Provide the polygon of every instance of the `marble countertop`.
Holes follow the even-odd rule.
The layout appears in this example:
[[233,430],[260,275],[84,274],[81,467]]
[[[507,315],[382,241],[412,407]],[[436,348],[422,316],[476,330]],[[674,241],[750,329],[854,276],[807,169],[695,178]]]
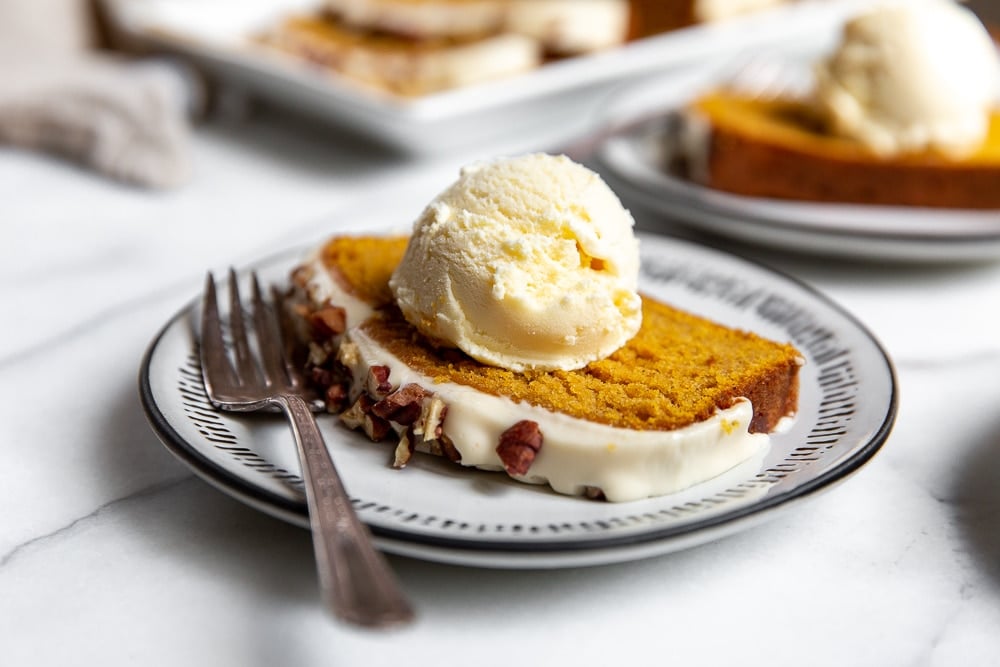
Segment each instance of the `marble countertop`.
[[[0,663],[5,665],[124,664],[159,665],[482,665],[539,664],[986,665],[1000,661],[1000,417],[1000,263],[923,266],[863,264],[737,249],[812,284],[858,316],[884,344],[896,364],[901,398],[897,424],[883,451],[847,482],[764,525],[704,546],[631,563],[556,570],[504,571],[451,566],[400,557],[390,559],[420,614],[414,626],[384,634],[356,630],[331,621],[319,607],[309,534],[239,503],[197,478],[162,447],[144,418],[137,393],[137,372],[143,352],[163,323],[198,292],[206,269],[237,265],[333,232],[367,201],[394,207],[403,225],[477,153],[410,159],[331,137],[320,141],[296,124],[269,117],[203,126],[195,136],[196,175],[187,188],[157,195],[116,185],[46,157],[0,150],[0,213],[7,242],[0,244],[0,449],[5,463],[0,472]],[[660,219],[635,211],[643,229],[677,231]],[[527,146],[504,145],[488,152],[513,152]]]

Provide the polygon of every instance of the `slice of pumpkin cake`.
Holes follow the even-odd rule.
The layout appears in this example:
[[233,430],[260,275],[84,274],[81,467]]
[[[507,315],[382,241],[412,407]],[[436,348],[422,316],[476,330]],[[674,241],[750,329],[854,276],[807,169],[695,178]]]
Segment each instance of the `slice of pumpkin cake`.
[[473,166],[424,210],[410,237],[334,237],[294,271],[294,311],[310,346],[309,372],[343,422],[377,440],[395,440],[394,466],[403,467],[416,449],[435,453],[466,466],[500,470],[521,481],[549,484],[556,492],[625,501],[669,493],[716,476],[759,452],[780,420],[796,413],[800,354],[795,348],[709,321],[637,293],[638,249],[630,215],[596,174],[562,157],[530,155]]

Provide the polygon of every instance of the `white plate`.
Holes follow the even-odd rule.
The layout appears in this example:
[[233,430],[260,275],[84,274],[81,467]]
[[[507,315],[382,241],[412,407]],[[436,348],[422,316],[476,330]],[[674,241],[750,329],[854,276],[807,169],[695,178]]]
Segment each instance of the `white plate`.
[[[545,488],[513,482],[505,474],[466,469],[432,456],[417,455],[404,471],[390,468],[392,448],[341,427],[334,416],[321,417],[321,428],[361,519],[371,528],[379,545],[387,551],[442,562],[504,568],[562,567],[616,562],[661,554],[716,539],[774,516],[778,510],[792,507],[857,470],[875,454],[889,434],[897,410],[894,371],[884,351],[863,326],[830,301],[800,283],[755,264],[683,241],[645,235],[642,239],[642,290],[696,313],[779,340],[792,340],[804,354],[799,413],[790,429],[774,436],[762,459],[749,461],[714,479],[672,495],[626,503],[607,503],[559,495]],[[216,411],[204,397],[193,334],[197,300],[170,321],[152,343],[142,364],[140,392],[149,421],[167,448],[209,482],[258,509],[306,527],[307,519],[295,452],[285,422],[274,415],[242,415]],[[256,267],[264,279],[283,283],[300,254],[265,261]]]
[[[669,173],[663,168],[669,150],[667,117],[699,93],[733,75],[733,65],[724,65],[688,73],[682,77],[656,77],[647,79],[624,92],[606,112],[610,123],[623,129],[612,131],[590,158],[627,203],[635,202],[669,217],[672,221],[752,244],[851,258],[940,262],[1000,259],[1000,210],[966,210],[814,203],[749,197],[712,190]],[[788,54],[790,67],[782,73],[798,81],[802,53]]]
[[225,0],[103,0],[117,29],[133,41],[189,56],[221,77],[283,104],[315,113],[400,148],[418,152],[439,152],[509,133],[546,121],[557,127],[580,116],[580,102],[631,75],[702,61],[765,43],[772,43],[823,28],[842,19],[860,0],[810,0],[713,25],[694,27],[639,41],[607,52],[556,62],[520,76],[415,99],[400,99],[366,89],[306,64],[249,44],[247,36],[269,25],[286,12],[316,6],[316,0],[250,0],[236,3]]

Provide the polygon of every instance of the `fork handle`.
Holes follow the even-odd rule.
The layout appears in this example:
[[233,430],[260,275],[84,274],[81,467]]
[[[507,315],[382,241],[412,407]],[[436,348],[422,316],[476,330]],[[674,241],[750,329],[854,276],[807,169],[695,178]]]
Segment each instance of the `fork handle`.
[[339,477],[314,417],[305,400],[296,395],[282,395],[275,400],[289,418],[297,446],[304,481],[320,585],[324,601],[335,616],[349,622],[370,627],[382,627],[410,622],[415,614],[383,556],[374,548],[369,531],[359,520]]

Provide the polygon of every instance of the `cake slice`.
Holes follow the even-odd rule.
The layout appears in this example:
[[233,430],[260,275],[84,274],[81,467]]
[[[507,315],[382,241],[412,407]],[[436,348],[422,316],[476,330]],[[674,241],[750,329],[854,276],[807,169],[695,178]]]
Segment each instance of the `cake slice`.
[[626,39],[631,9],[628,0],[531,0],[526,2],[522,0],[325,0],[324,6],[328,14],[348,26],[388,33],[420,40],[444,37],[477,37],[490,34],[513,33],[536,39],[548,55],[571,55],[591,52],[620,44]]
[[445,36],[467,36],[497,32],[515,32],[538,38],[550,53],[566,54],[587,52],[620,43],[627,38],[645,37],[701,23],[711,23],[785,4],[791,0],[324,0],[323,5],[326,11],[348,25],[421,39]]
[[472,37],[499,32],[503,26],[505,13],[509,0],[324,0],[322,4],[328,14],[347,25],[360,29],[371,30],[419,39],[446,37]]
[[538,44],[528,37],[511,33],[492,33],[470,36],[446,36],[417,39],[391,33],[352,27],[327,16],[290,16],[259,37],[260,43],[297,58],[315,64],[361,84],[404,97],[419,96],[521,73],[535,68],[542,63],[542,54]]
[[718,90],[702,95],[683,112],[678,128],[680,133],[668,141],[684,150],[674,156],[685,177],[717,190],[747,196],[819,202],[917,206],[939,208],[1000,209],[1000,111],[990,114],[988,136],[977,151],[959,160],[928,152],[888,158],[877,156],[855,141],[830,134],[812,106],[802,100],[759,97],[735,91]]
[[415,450],[436,453],[462,465],[503,471],[519,481],[549,484],[556,492],[625,501],[670,493],[720,474],[760,452],[781,420],[796,413],[801,354],[793,347],[721,325],[643,296],[643,322],[637,335],[612,355],[574,371],[514,371],[482,364],[455,349],[434,347],[405,320],[393,301],[388,281],[407,248],[406,237],[338,237],[332,239],[293,272],[293,311],[302,336],[309,342],[308,372],[345,425],[364,431],[371,439],[395,442],[394,466],[404,467]]
[[671,143],[682,148],[689,178],[711,188],[746,196],[842,203],[972,209],[1000,208],[1000,114],[996,93],[1000,75],[1000,57],[988,30],[970,10],[948,0],[926,0],[912,3],[880,3],[846,21],[837,46],[812,64],[809,90],[785,91],[780,80],[772,93],[766,85],[760,91],[710,90],[688,105],[682,115],[681,134]]
[[325,0],[318,11],[285,17],[256,38],[258,43],[361,84],[404,97],[419,96],[522,73],[552,60],[607,50],[633,40],[700,23],[708,23],[789,1],[783,0]]

